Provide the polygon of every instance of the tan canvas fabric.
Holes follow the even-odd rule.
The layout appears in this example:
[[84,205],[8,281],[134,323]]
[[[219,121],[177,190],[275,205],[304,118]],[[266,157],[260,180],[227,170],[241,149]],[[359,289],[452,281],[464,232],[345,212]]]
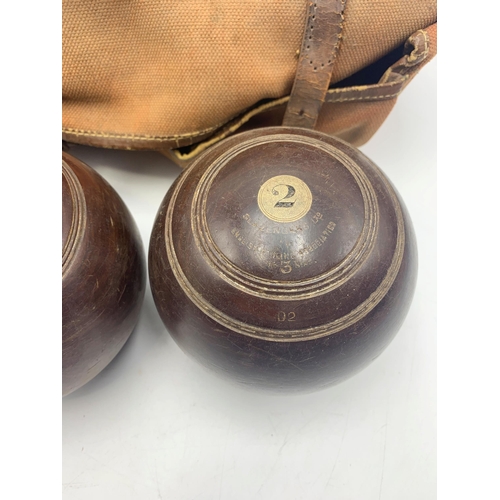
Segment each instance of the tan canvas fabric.
[[[382,64],[385,70],[380,78],[373,84],[341,86],[328,90],[318,121],[315,129],[336,136],[358,147],[370,139],[381,125],[395,105],[397,98],[424,65],[435,56],[437,48],[437,23],[423,30],[419,30],[411,35],[402,49],[402,57],[387,68]],[[240,115],[206,139],[198,142],[191,147],[162,151],[181,166],[187,166],[193,158],[213,144],[232,134],[246,130],[266,126],[281,126],[289,95],[251,108]]]
[[[191,0],[185,3],[165,0],[63,0],[63,138],[67,141],[106,147],[165,150],[199,143],[221,136],[221,132],[245,117],[245,123],[234,129],[251,126],[248,113],[265,116],[267,103],[273,102],[273,116],[279,116],[277,100],[285,102],[293,83],[302,36],[307,3],[303,0],[274,1],[254,0]],[[347,0],[341,42],[331,81],[335,84],[360,71],[400,46],[415,32],[436,23],[436,0]],[[347,102],[325,103],[316,128],[332,133],[340,132],[345,139],[347,129],[358,129],[352,140],[358,144],[371,136],[395,103],[386,100],[378,102]],[[429,43],[435,54],[435,37]],[[187,152],[177,152],[178,159]]]

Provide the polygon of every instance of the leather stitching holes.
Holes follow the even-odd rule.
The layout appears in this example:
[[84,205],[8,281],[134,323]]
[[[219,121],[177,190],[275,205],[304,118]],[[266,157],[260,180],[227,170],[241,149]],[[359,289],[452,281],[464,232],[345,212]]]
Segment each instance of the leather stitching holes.
[[[306,40],[306,50],[309,51],[313,42],[313,37],[312,33],[314,29],[314,23],[316,16],[317,4],[315,3],[311,5],[311,10],[309,16],[310,21],[308,31],[309,33]],[[319,66],[322,68],[332,63],[332,57],[330,57],[327,62],[317,62],[313,68],[313,71],[317,71]],[[339,46],[341,36],[340,32],[337,36],[337,40],[333,48],[332,53],[335,54]],[[341,0],[342,10],[340,14],[341,19],[339,24],[342,25],[344,19],[343,10],[346,0]],[[314,60],[309,58],[309,64],[312,65],[314,64]]]
[[[306,48],[308,50],[310,49],[310,45],[312,38],[312,32],[314,28],[314,21],[316,18],[316,13],[317,5],[315,2],[313,5],[312,11],[313,12],[309,14],[309,16],[311,20],[309,27],[309,33],[308,38],[309,42]],[[313,60],[311,59],[310,58],[309,63],[311,65],[313,64]],[[317,66],[316,66],[312,69],[317,72]]]

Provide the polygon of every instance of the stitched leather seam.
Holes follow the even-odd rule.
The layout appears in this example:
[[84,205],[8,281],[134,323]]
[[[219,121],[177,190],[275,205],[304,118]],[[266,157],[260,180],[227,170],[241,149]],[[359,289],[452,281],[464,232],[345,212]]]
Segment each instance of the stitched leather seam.
[[212,132],[227,123],[227,121],[222,123],[197,132],[185,134],[180,134],[169,136],[153,136],[145,135],[123,134],[118,134],[99,132],[90,130],[78,129],[63,127],[62,132],[77,136],[98,137],[106,138],[129,139],[148,141],[153,141],[174,140],[182,138],[187,138],[200,136]]
[[318,0],[314,3],[309,0],[305,26],[299,60],[289,102],[283,120],[283,125],[313,128],[319,115],[332,75],[334,62],[338,54],[341,41],[344,18],[343,14],[346,0]]
[[[313,6],[313,12],[310,16],[311,19],[306,36],[306,41],[312,40],[312,32],[314,29],[314,22],[316,18],[317,5],[316,2]],[[341,32],[337,36],[337,40],[334,45],[332,51],[333,55],[326,61],[328,65],[332,63],[332,59],[336,56],[340,43],[341,39]],[[319,65],[323,68],[326,64],[324,62],[319,62],[319,60],[313,68],[313,71],[316,73]],[[346,0],[341,0],[342,10],[345,5]],[[309,64],[313,66],[314,62],[313,59],[309,58]],[[341,13],[341,24],[344,20],[343,12]],[[310,48],[309,43],[306,47],[306,51],[309,52]],[[297,114],[297,111],[291,111],[292,113]]]
[[399,96],[401,92],[401,90],[396,93],[379,96],[367,96],[348,98],[335,100],[330,102],[330,103],[334,103],[352,101],[373,100],[382,99],[386,99]]
[[[157,141],[172,140],[180,138],[194,137],[208,133],[221,127],[221,125],[190,134],[186,134],[171,136],[149,136],[147,135],[141,136],[130,134],[115,134],[99,133],[92,131],[63,127],[63,132],[77,136],[128,139],[147,141]],[[337,88],[327,92],[327,98],[325,102],[335,103],[342,102],[369,100],[387,99],[392,97],[396,97],[402,92],[402,88],[395,93],[378,96],[357,96],[349,98],[341,98],[330,101],[328,99],[328,95],[338,95],[341,93],[356,90],[351,88],[347,88],[340,91]],[[255,108],[244,115],[237,121],[236,128],[231,127],[230,133],[238,128],[245,123],[252,117],[261,112],[289,101],[289,95],[266,105],[262,107]],[[399,85],[403,82],[398,82],[395,84]],[[227,125],[231,121],[222,124]],[[363,93],[363,90],[358,91]]]

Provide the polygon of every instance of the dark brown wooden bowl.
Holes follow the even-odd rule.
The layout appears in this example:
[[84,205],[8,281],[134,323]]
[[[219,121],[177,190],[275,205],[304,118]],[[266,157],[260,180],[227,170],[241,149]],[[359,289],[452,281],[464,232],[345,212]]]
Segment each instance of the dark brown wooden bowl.
[[133,219],[124,203],[116,192],[96,171],[63,151],[62,156],[62,392],[64,396],[79,388],[98,374],[118,353],[129,337],[137,321],[145,290],[145,257],[140,235]]
[[154,300],[166,327],[180,347],[207,367],[242,384],[286,391],[311,391],[339,382],[366,366],[386,348],[401,326],[412,300],[417,274],[417,249],[411,221],[397,192],[381,171],[358,150],[346,143],[313,131],[280,127],[247,132],[226,140],[203,154],[178,178],[165,197],[157,215],[151,237],[149,253],[149,273]]

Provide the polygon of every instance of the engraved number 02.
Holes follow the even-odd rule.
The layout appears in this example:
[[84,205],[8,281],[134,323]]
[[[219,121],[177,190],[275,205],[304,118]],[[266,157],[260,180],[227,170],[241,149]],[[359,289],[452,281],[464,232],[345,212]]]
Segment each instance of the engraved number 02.
[[[276,188],[280,188],[282,186],[287,188],[287,192],[285,196],[280,199],[274,206],[276,208],[289,208],[294,206],[295,200],[292,201],[290,198],[293,198],[295,194],[295,189],[293,186],[282,184],[275,186],[272,190],[272,195],[280,195],[283,191]],[[289,201],[283,201],[288,200]]]
[[296,315],[295,312],[289,312],[287,313],[283,311],[279,311],[278,314],[278,321],[280,322],[289,321],[295,321],[295,319]]

